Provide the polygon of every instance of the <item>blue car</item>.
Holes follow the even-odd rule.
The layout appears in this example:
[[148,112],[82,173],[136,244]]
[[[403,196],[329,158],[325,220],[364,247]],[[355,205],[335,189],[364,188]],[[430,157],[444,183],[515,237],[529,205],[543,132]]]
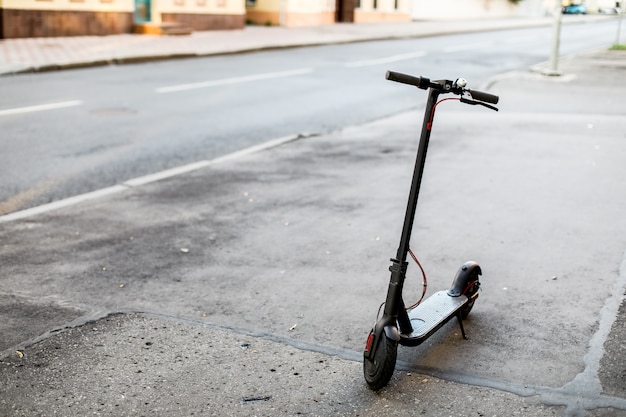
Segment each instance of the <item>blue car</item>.
[[582,4],[574,4],[563,7],[562,12],[564,14],[586,14],[587,12],[586,6]]

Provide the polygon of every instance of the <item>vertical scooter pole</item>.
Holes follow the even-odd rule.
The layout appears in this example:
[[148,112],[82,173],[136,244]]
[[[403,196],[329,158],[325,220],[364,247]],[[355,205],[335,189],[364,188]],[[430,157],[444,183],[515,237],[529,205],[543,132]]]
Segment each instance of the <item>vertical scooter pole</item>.
[[410,334],[413,330],[408,317],[402,297],[402,291],[407,269],[407,254],[409,250],[409,245],[424,168],[431,130],[435,107],[440,91],[434,88],[430,88],[423,122],[415,165],[399,247],[395,259],[391,259],[392,264],[390,268],[391,274],[383,318],[395,318],[399,324],[401,334]]

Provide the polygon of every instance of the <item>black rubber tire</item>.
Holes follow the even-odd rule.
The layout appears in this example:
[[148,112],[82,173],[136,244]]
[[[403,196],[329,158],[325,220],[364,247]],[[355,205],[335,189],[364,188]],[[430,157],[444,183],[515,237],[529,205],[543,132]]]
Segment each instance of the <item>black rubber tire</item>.
[[[472,309],[475,302],[475,299],[471,301],[461,309],[460,313],[463,320],[467,318],[469,314]],[[478,291],[480,287],[479,281],[477,279],[473,284],[468,290],[465,294],[467,296],[471,299]]]
[[364,358],[364,364],[363,366],[365,379],[369,387],[374,391],[378,391],[387,385],[393,374],[395,367],[397,355],[397,341],[390,339],[383,333],[377,342],[377,346],[374,357],[368,358]]

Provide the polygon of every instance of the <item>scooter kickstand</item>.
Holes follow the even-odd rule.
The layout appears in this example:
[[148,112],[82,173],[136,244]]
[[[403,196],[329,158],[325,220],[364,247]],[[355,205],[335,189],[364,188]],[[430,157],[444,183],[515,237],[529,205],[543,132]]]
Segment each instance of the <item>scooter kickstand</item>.
[[465,332],[461,316],[462,315],[458,314],[456,315],[457,319],[458,323],[459,323],[462,334],[463,339],[468,340],[468,338]]

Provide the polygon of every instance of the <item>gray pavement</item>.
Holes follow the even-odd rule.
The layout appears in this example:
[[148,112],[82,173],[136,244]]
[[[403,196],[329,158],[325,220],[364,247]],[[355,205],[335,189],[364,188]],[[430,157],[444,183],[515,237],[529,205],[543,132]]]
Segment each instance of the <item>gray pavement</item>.
[[17,416],[61,415],[66,416],[104,415],[117,416],[253,416],[301,415],[324,416],[344,415],[365,416],[398,415],[459,416],[473,415],[496,416],[558,416],[559,407],[547,407],[537,400],[498,390],[456,383],[412,372],[400,371],[400,382],[382,394],[374,394],[363,384],[360,364],[351,352],[351,360],[336,354],[294,346],[293,341],[275,339],[244,332],[212,327],[202,323],[145,315],[115,315],[83,326],[66,330],[27,350],[23,358],[4,359],[0,364],[1,398],[0,415]]
[[[463,342],[452,325],[420,349],[404,350],[390,386],[378,394],[366,389],[361,374],[361,348],[385,284],[387,259],[395,250],[397,223],[405,199],[402,180],[413,158],[414,130],[421,117],[410,113],[228,159],[172,177],[0,224],[2,279],[0,290],[0,416],[165,415],[273,416],[278,415],[577,416],[626,416],[626,365],[624,293],[626,288],[626,237],[614,232],[624,229],[624,140],[626,121],[621,107],[626,88],[620,80],[626,69],[626,52],[599,51],[560,61],[564,77],[545,77],[537,72],[513,72],[493,81],[489,89],[502,97],[499,115],[460,108],[439,114],[441,138],[450,138],[432,147],[426,201],[417,228],[431,247],[421,248],[436,270],[461,263],[441,253],[482,254],[486,268],[482,293],[466,327],[471,339]],[[464,224],[465,218],[441,218],[442,206],[455,206],[461,192],[467,200],[463,210],[480,224]],[[456,169],[471,183],[453,185],[444,174]],[[163,295],[150,286],[153,275],[168,278]],[[585,246],[585,235],[601,238],[603,247]],[[183,294],[178,305],[165,308],[165,297]],[[267,302],[276,308],[266,316],[256,315]],[[560,217],[565,206],[575,211],[570,222]],[[81,290],[93,294],[89,301],[75,302]],[[234,297],[222,299],[211,291],[212,286]],[[299,309],[285,309],[286,297],[293,299]],[[332,278],[331,288],[315,278],[320,275]],[[535,210],[541,212],[531,227],[526,223]],[[516,157],[499,163],[504,151]],[[445,187],[452,197],[437,195]],[[282,288],[266,289],[278,280]]]

